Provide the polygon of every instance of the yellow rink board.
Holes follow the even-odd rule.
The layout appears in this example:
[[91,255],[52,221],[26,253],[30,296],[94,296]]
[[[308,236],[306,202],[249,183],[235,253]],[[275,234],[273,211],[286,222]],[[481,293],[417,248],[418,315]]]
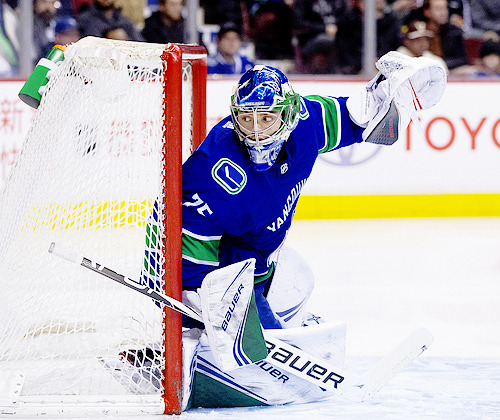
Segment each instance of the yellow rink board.
[[[298,202],[294,220],[331,219],[382,218],[441,217],[500,217],[500,194],[438,194],[434,195],[360,195],[338,196],[301,196]],[[54,204],[36,207],[32,211],[25,219],[23,229],[35,230],[41,228],[56,229],[113,228],[127,226],[143,226],[150,216],[153,205],[152,200],[138,200],[126,201],[107,201]]]
[[302,195],[298,202],[295,219],[344,219],[367,218],[396,218],[419,217],[489,217],[500,216],[500,194],[430,194],[426,195],[360,195],[338,196],[312,196]]

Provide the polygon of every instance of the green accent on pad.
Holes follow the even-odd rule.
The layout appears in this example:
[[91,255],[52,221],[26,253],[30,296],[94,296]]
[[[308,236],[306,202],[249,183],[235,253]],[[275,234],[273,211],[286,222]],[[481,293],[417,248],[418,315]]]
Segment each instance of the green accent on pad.
[[311,95],[305,98],[312,100],[319,102],[322,106],[324,110],[325,125],[326,133],[326,143],[324,147],[318,151],[318,155],[324,153],[334,149],[334,148],[338,143],[339,140],[338,135],[338,118],[339,118],[336,104],[335,99],[316,95]]
[[183,233],[182,236],[182,254],[202,261],[206,261],[219,262],[219,246],[220,240],[200,240]]
[[205,408],[218,408],[241,407],[264,406],[268,405],[250,396],[216,380],[203,374],[197,370],[193,377],[192,390],[188,404],[188,409],[200,407]]
[[254,292],[252,290],[252,295],[247,312],[242,339],[242,349],[245,354],[253,363],[265,359],[268,354],[265,340],[263,334],[256,303]]

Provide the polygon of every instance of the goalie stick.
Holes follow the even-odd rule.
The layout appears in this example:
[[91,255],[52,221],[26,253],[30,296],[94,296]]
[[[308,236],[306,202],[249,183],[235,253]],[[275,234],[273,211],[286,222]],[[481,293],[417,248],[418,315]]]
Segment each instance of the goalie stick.
[[[264,336],[268,352],[266,360],[276,366],[328,391],[352,401],[361,402],[371,397],[396,375],[431,345],[433,341],[433,337],[427,329],[421,328],[416,330],[376,364],[369,372],[361,376],[336,368],[323,360],[276,338],[272,334],[272,330],[264,330]],[[170,308],[203,323],[202,315],[195,309],[121,274],[90,259],[53,243],[49,246],[49,253],[77,264],[139,292]]]

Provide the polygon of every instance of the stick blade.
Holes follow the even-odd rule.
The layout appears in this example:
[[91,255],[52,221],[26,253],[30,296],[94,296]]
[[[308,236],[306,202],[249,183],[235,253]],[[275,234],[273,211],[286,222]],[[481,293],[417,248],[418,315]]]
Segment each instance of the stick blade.
[[419,328],[413,332],[407,337],[390,353],[379,361],[366,375],[366,381],[363,387],[364,392],[364,396],[363,400],[369,399],[391,380],[397,374],[401,371],[420,355],[433,343],[434,339],[430,331],[425,328]]
[[62,258],[68,261],[79,264],[82,260],[82,257],[77,253],[68,247],[62,245],[58,243],[52,242],[49,247],[48,252],[52,254]]

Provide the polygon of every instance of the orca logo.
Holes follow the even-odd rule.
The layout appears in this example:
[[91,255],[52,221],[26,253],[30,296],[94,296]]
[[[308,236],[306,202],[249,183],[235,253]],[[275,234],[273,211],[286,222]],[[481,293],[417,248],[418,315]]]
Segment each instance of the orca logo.
[[238,194],[243,189],[247,182],[247,176],[244,170],[238,165],[227,158],[223,158],[216,163],[212,169],[212,178],[230,194]]

